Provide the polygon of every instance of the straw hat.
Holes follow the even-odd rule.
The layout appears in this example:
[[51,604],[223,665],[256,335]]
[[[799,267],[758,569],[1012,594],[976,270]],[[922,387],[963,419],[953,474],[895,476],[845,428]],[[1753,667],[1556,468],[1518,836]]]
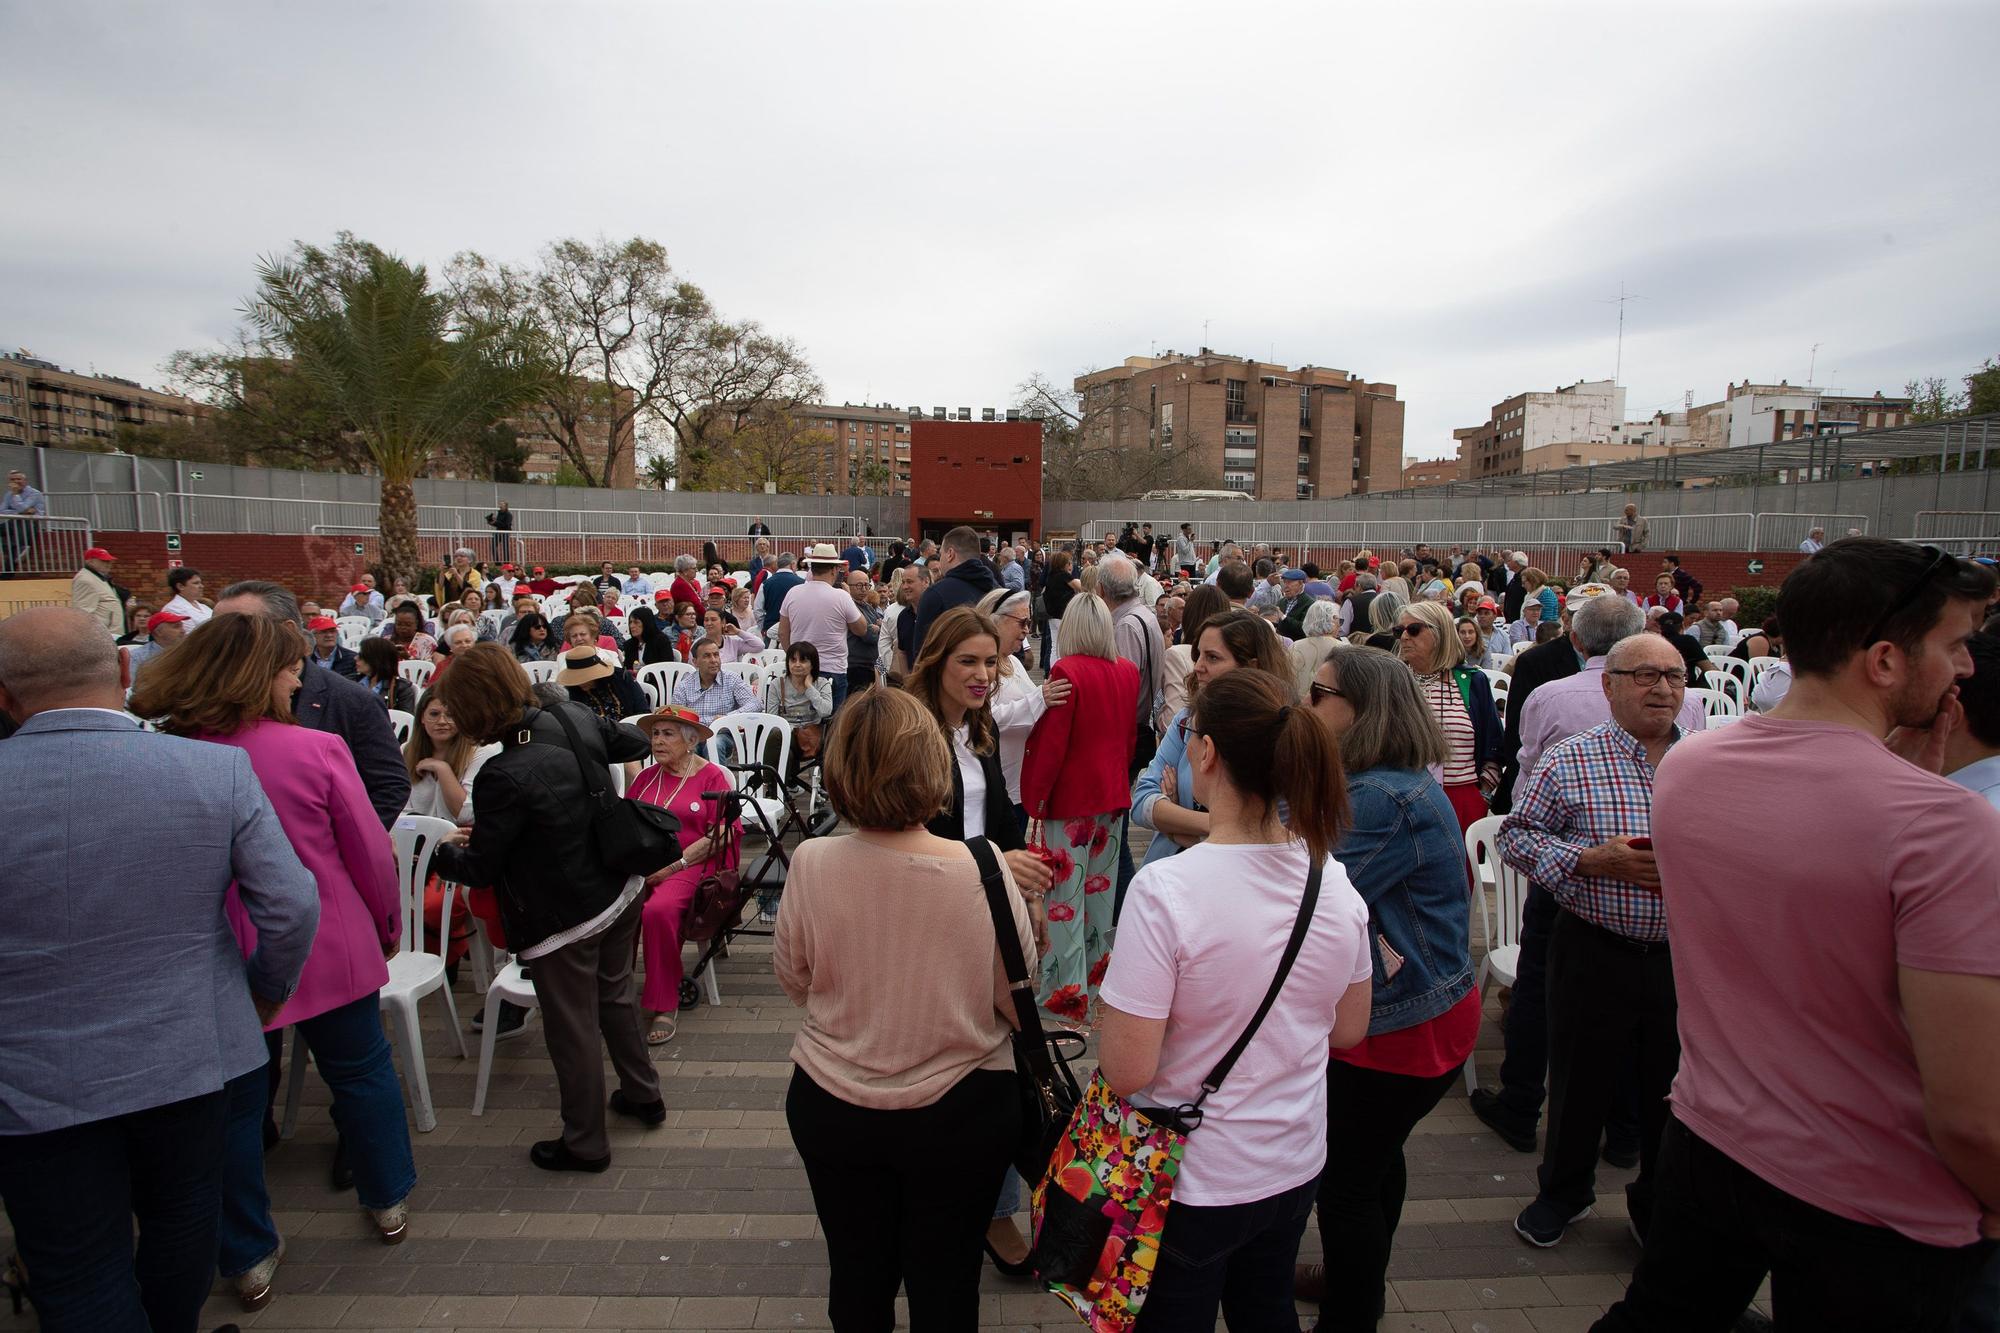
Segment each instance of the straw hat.
[[671,722],[677,723],[696,731],[699,742],[712,738],[713,730],[701,720],[699,713],[693,708],[675,705],[669,705],[656,711],[630,720],[641,733],[649,736],[654,725]]
[[839,554],[836,548],[830,543],[820,543],[808,547],[800,563],[809,567],[820,565],[845,565],[845,561]]
[[555,683],[564,687],[585,685],[609,678],[614,670],[602,657],[599,649],[594,646],[582,646],[566,651],[561,660],[563,665],[556,675]]

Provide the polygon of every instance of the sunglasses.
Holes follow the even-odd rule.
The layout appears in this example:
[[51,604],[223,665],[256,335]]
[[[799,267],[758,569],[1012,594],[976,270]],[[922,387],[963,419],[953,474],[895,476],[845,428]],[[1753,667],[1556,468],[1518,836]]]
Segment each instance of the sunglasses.
[[1343,692],[1337,688],[1314,681],[1310,685],[1310,703],[1315,704],[1323,698],[1343,697]]
[[1920,548],[1932,557],[1921,571],[1869,629],[1859,645],[1863,650],[1882,640],[1882,631],[1888,622],[1914,602],[1935,574],[1941,569],[1956,573],[1957,561],[1955,557],[1935,547],[1927,545]]
[[1393,636],[1415,636],[1422,633],[1430,627],[1424,622],[1413,622],[1408,624],[1400,625],[1392,628],[1389,632]]

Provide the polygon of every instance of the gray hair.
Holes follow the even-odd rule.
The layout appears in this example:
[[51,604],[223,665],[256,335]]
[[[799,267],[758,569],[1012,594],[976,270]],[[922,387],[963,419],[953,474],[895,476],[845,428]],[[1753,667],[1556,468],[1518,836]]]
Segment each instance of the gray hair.
[[676,555],[674,562],[675,573],[684,574],[697,569],[697,562],[694,556],[687,554]]
[[1330,601],[1316,600],[1307,610],[1303,618],[1302,625],[1304,633],[1307,637],[1318,637],[1331,634],[1338,622],[1338,608]]
[[1355,591],[1369,591],[1377,588],[1380,581],[1377,576],[1372,573],[1362,573],[1357,576],[1354,586]]
[[1107,601],[1124,602],[1136,595],[1138,587],[1138,573],[1136,565],[1130,558],[1120,554],[1112,554],[1104,557],[1098,564],[1099,576],[1099,592]]
[[1111,613],[1102,601],[1096,598],[1079,597],[1072,600],[1061,619],[1058,643],[1060,657],[1089,656],[1109,661],[1117,659],[1118,655]]
[[544,681],[533,685],[532,690],[538,704],[544,709],[552,708],[567,702],[569,697],[567,688],[553,683],[553,681]]
[[[244,580],[226,586],[217,600],[218,604],[240,596],[254,596],[263,602],[266,614],[281,621],[289,622],[296,626],[302,626],[304,619],[296,598],[284,585],[264,580]],[[418,610],[421,615],[422,608],[419,603]],[[413,593],[409,599],[415,600]]]
[[1586,601],[1572,612],[1571,633],[1578,647],[1590,658],[1605,655],[1617,643],[1643,631],[1646,620],[1639,607],[1621,596],[1601,595]]
[[785,551],[778,554],[775,559],[775,567],[782,569],[788,569],[793,568],[796,562],[796,557],[793,552]]
[[1028,605],[1031,599],[1027,591],[1011,591],[1003,588],[990,591],[979,600],[978,608],[982,613],[992,617],[1011,614]]
[[45,701],[76,697],[94,691],[117,692],[119,684],[119,653],[110,631],[97,618],[64,606],[30,608],[0,622],[0,682],[23,708],[34,710]]
[[466,644],[456,641],[462,637],[468,638],[473,642],[477,642],[477,632],[473,625],[463,622],[455,622],[443,631],[444,640],[454,652]]
[[1409,602],[1399,593],[1391,590],[1380,592],[1370,604],[1368,616],[1370,628],[1377,632],[1385,632],[1396,623],[1397,618]]
[[473,559],[475,554],[470,548],[462,547],[457,549],[453,553],[453,559],[456,560],[461,557],[469,561]]

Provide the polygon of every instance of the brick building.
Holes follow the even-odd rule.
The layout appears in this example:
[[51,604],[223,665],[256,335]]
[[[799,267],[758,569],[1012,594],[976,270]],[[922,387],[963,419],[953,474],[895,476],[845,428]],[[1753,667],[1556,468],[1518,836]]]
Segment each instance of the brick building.
[[1074,386],[1081,398],[1082,427],[1087,447],[1195,451],[1203,477],[1261,500],[1327,498],[1365,491],[1398,489],[1403,483],[1404,407],[1393,384],[1370,382],[1347,371],[1308,366],[1297,369],[1224,355],[1204,348],[1198,353],[1127,358],[1122,365],[1076,378]]
[[1454,458],[1415,460],[1405,465],[1402,484],[1406,489],[1446,484],[1460,480],[1460,463]]
[[910,515],[912,531],[932,539],[960,523],[1006,538],[1022,533],[1035,540],[1041,536],[1042,423],[1034,420],[983,421],[908,418],[910,431]]
[[1690,439],[1699,448],[1720,448],[1772,443],[1819,434],[1878,429],[1908,424],[1915,404],[1906,396],[1886,396],[1879,390],[1868,396],[1834,395],[1814,386],[1793,386],[1782,380],[1775,384],[1755,384],[1747,381],[1727,385],[1724,399],[1692,408],[1689,413]]
[[0,355],[0,443],[88,449],[114,444],[118,425],[151,426],[184,424],[208,412],[208,407],[182,396],[145,388],[137,382],[119,377],[71,372],[23,353]]
[[890,405],[803,404],[795,412],[811,427],[830,436],[831,442],[819,473],[818,494],[910,495],[913,415]]

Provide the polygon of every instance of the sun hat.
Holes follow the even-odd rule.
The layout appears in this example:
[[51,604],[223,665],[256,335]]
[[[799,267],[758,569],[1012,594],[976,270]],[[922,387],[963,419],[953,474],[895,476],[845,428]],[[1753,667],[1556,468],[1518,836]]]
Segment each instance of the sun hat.
[[630,720],[642,734],[649,734],[653,725],[672,721],[694,729],[698,732],[698,740],[705,741],[713,737],[713,729],[702,721],[699,714],[694,708],[670,704],[655,711]]
[[841,557],[835,547],[829,543],[820,543],[808,547],[800,563],[810,567],[817,565],[845,565],[846,561]]
[[554,682],[561,686],[585,685],[609,678],[613,673],[612,667],[602,658],[600,649],[593,645],[569,649],[561,658],[562,663]]

